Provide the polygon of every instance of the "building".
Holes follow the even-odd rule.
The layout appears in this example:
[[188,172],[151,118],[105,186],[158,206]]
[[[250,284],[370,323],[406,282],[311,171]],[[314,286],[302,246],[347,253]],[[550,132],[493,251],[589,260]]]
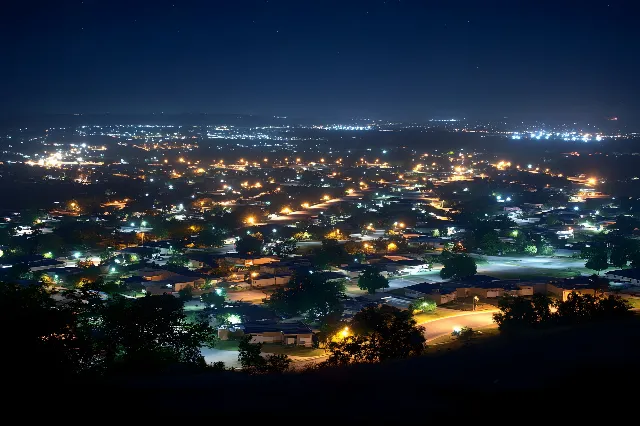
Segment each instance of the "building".
[[263,287],[273,285],[282,285],[287,284],[291,280],[292,276],[291,274],[277,274],[259,273],[254,278],[253,273],[250,279],[250,283],[255,287]]
[[279,258],[274,256],[256,256],[248,255],[234,254],[232,255],[227,255],[225,258],[226,261],[236,266],[242,266],[246,267],[266,264],[279,261]]
[[219,330],[219,337],[225,341],[229,331],[234,332],[241,331],[243,335],[251,335],[251,343],[267,343],[311,347],[313,343],[313,333],[311,329],[301,322],[291,323],[279,323],[264,321],[266,322],[253,322],[235,326],[227,331]]
[[191,287],[195,289],[205,284],[205,279],[200,277],[187,276],[176,274],[160,280],[147,280],[142,283],[148,293],[153,294],[175,293],[187,287]]
[[498,280],[500,281],[481,282],[468,287],[460,287],[456,289],[457,297],[464,297],[477,296],[480,298],[498,298],[506,295],[517,296],[532,296],[534,293],[534,289],[533,285],[524,284],[513,280]]
[[455,300],[457,296],[455,289],[444,287],[438,284],[424,282],[403,288],[406,296],[414,299],[419,298],[423,298],[434,301],[438,305],[440,305]]
[[580,295],[590,295],[594,296],[596,293],[596,289],[588,277],[577,277],[567,279],[549,282],[546,286],[546,292],[557,297],[563,301],[566,301],[570,293],[576,293]]
[[620,281],[625,282],[636,285],[640,285],[640,268],[631,268],[629,269],[610,271],[604,274],[605,278],[615,281]]

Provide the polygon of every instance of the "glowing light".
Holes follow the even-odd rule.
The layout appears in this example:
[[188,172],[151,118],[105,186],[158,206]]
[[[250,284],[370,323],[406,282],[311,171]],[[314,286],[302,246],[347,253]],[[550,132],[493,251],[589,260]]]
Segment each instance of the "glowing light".
[[247,218],[246,222],[252,225],[255,224],[255,218],[252,216],[251,216]]
[[392,242],[387,245],[388,252],[389,251],[395,251],[397,249],[397,245],[394,243]]

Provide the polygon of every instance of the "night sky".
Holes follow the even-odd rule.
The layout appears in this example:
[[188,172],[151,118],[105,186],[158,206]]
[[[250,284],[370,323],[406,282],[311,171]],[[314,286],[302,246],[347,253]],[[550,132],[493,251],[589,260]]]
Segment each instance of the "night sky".
[[5,0],[0,7],[1,58],[0,77],[1,112],[6,113],[176,113],[191,112],[234,113],[304,117],[362,117],[408,119],[455,116],[488,118],[514,114],[548,117],[552,115],[579,115],[637,117],[640,111],[638,64],[640,38],[634,1],[606,0],[469,0],[465,1],[391,0],[171,0],[69,0],[57,1]]

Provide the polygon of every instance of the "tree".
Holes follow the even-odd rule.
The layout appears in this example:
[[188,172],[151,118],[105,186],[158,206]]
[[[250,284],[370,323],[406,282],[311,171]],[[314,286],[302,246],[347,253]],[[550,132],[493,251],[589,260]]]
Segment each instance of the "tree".
[[297,246],[297,241],[292,238],[283,241],[279,241],[274,244],[271,249],[271,252],[275,255],[279,257],[288,257],[295,253]]
[[465,343],[469,343],[475,336],[475,331],[470,327],[466,327],[466,326],[459,329],[457,329],[452,332],[452,336],[457,337],[457,339]]
[[189,263],[189,261],[185,255],[179,252],[174,252],[170,257],[167,262],[167,264],[168,264],[175,267],[182,268],[186,267]]
[[269,355],[265,357],[261,356],[262,343],[251,343],[251,336],[246,334],[240,341],[238,347],[238,359],[244,371],[250,374],[279,373],[283,373],[289,369],[291,361],[286,355]]
[[606,249],[604,250],[598,250],[593,252],[585,263],[585,267],[589,269],[597,271],[598,275],[602,270],[605,270],[608,266],[608,262]]
[[[44,288],[35,286],[25,287],[0,284],[0,319],[17,326],[6,329],[3,336],[6,347],[12,350],[2,351],[2,359],[9,365],[20,366],[43,373],[54,372],[74,374],[86,372],[105,373],[121,370],[136,370],[159,371],[176,364],[191,367],[204,367],[204,360],[200,352],[202,346],[214,346],[216,331],[203,321],[187,322],[181,301],[171,295],[151,296],[135,299],[127,299],[117,294],[103,301],[93,289],[71,290],[59,295],[67,303],[57,303]],[[41,369],[43,355],[47,361]]]
[[98,305],[90,317],[93,333],[96,337],[94,343],[96,350],[95,355],[106,368],[125,369],[161,370],[173,364],[180,364],[198,367],[204,367],[204,360],[200,352],[202,346],[214,347],[216,332],[208,323],[201,321],[187,321],[182,301],[171,295],[162,295],[132,299],[116,296]]
[[547,215],[545,222],[548,226],[553,226],[560,225],[563,223],[557,215],[553,214],[548,214],[550,215]]
[[538,254],[542,255],[543,256],[553,256],[555,253],[555,249],[552,245],[548,244],[542,244],[538,249]]
[[378,268],[374,266],[367,266],[360,276],[358,280],[358,287],[362,290],[366,290],[370,294],[374,294],[376,290],[380,289],[389,288],[389,283],[388,279],[382,276]]
[[551,312],[550,308],[552,304],[551,299],[544,295],[535,294],[532,299],[527,299],[522,297],[504,296],[499,300],[498,305],[500,312],[493,314],[493,318],[501,330],[510,330],[525,327],[536,327],[542,325],[547,324],[551,317]]
[[325,269],[329,266],[339,266],[340,264],[348,262],[349,256],[343,246],[339,244],[338,240],[334,239],[324,239],[322,242],[322,246],[320,249],[316,250],[314,259],[317,266],[321,269]]
[[236,251],[243,255],[257,255],[261,253],[263,244],[262,240],[252,235],[248,235],[239,239],[236,243]]
[[186,285],[188,286],[184,287],[178,291],[179,296],[180,300],[185,301],[183,302],[189,301],[193,299],[193,287],[190,285]]
[[225,277],[231,274],[232,271],[234,266],[233,264],[223,259],[219,259],[216,261],[216,265],[213,269],[213,272],[215,275]]
[[212,229],[203,229],[198,235],[196,242],[199,246],[206,247],[219,247],[223,245],[225,237],[224,233],[218,230]]
[[[617,296],[610,295],[606,297],[587,295],[582,295],[572,292],[565,301],[552,302],[547,296],[536,294],[530,299],[522,297],[505,296],[500,300],[498,306],[501,311],[493,315],[494,320],[502,331],[518,330],[524,328],[537,328],[559,324],[574,324],[600,320],[623,318],[632,314],[630,305],[627,301]],[[553,305],[556,309],[553,313],[551,309]]]
[[524,247],[524,252],[529,255],[536,255],[538,251],[537,247],[534,245],[528,245]]
[[437,307],[435,301],[423,298],[420,298],[413,301],[409,306],[409,311],[414,313],[427,313],[434,312]]
[[210,307],[214,307],[219,308],[223,306],[225,302],[226,298],[223,293],[219,294],[215,291],[212,292],[201,294],[201,301]]
[[498,234],[492,230],[483,235],[480,240],[479,247],[485,255],[495,255],[499,254],[502,250],[502,243],[499,238]]
[[342,313],[343,308],[342,302],[345,286],[343,282],[327,281],[319,274],[303,274],[295,274],[287,285],[279,288],[267,299],[266,304],[276,311],[289,316],[305,315],[308,320],[324,323],[329,319]]
[[355,315],[351,323],[351,328],[354,334],[343,339],[329,344],[330,355],[324,365],[335,365],[364,362],[369,363],[412,357],[422,354],[425,348],[424,328],[418,326],[409,311],[405,311],[386,305],[378,307],[366,307]]
[[443,261],[443,267],[440,273],[442,278],[447,279],[451,278],[457,280],[469,277],[475,275],[477,271],[477,267],[474,259],[467,255],[463,254],[457,254]]
[[82,363],[90,358],[90,353],[85,349],[89,348],[76,338],[77,321],[73,311],[68,305],[56,303],[49,293],[41,286],[23,286],[4,283],[0,283],[0,320],[5,324],[12,324],[3,329],[3,349],[0,353],[0,358],[4,364],[20,371],[46,375],[55,374],[63,375],[76,373]]
[[635,218],[631,216],[621,215],[617,217],[615,224],[614,223],[611,227],[617,234],[622,235],[628,235],[632,234],[634,230],[640,226],[640,222]]

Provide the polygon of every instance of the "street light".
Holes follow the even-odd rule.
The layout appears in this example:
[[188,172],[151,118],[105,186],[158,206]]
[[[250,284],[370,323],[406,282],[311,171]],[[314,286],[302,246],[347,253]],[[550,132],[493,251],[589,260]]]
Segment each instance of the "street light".
[[477,310],[476,309],[476,305],[479,300],[479,298],[477,295],[473,297],[473,311]]

